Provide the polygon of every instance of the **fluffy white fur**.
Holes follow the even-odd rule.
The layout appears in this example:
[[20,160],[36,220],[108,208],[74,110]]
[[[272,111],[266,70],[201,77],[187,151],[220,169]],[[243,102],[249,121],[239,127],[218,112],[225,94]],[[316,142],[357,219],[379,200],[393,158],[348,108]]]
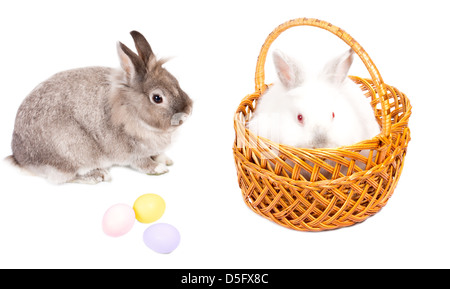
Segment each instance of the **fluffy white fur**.
[[[371,138],[379,134],[380,130],[369,102],[357,85],[347,78],[347,74],[353,59],[353,52],[349,51],[330,61],[319,75],[311,75],[295,60],[279,51],[274,51],[274,60],[279,79],[258,101],[256,109],[248,125],[249,129],[257,135],[270,139],[275,142],[296,147],[309,148],[329,148],[350,145],[363,140]],[[303,117],[302,121],[297,120],[300,113]]]

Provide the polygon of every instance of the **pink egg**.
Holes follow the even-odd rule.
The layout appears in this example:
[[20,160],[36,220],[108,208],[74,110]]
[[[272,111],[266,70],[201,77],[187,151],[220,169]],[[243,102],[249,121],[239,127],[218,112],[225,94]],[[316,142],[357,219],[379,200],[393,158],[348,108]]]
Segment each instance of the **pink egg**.
[[135,220],[135,213],[132,207],[128,205],[124,204],[117,204],[110,207],[105,213],[103,217],[102,223],[102,227],[105,234],[109,236],[116,237],[121,236],[125,234],[130,231],[134,224]]

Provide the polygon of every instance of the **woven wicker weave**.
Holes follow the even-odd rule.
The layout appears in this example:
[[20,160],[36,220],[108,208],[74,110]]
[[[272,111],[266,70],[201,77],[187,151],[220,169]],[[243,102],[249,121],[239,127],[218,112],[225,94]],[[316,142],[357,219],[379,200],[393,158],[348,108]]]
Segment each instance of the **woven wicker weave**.
[[[351,36],[341,29],[327,22],[315,19],[302,18],[289,21],[276,28],[268,37],[263,45],[258,58],[255,77],[256,91],[243,99],[235,113],[234,124],[236,136],[233,148],[238,180],[245,203],[255,212],[281,225],[292,229],[304,231],[319,231],[345,227],[365,220],[379,211],[387,202],[393,193],[401,173],[410,136],[408,121],[411,114],[411,106],[407,97],[397,89],[384,83],[375,65],[365,51]],[[264,67],[268,51],[273,41],[284,31],[292,27],[303,25],[313,26],[324,29],[336,35],[350,46],[361,59],[369,72],[372,79],[367,79],[351,76],[352,80],[359,85],[371,102],[375,116],[382,129],[378,136],[347,147],[319,149],[301,149],[280,144],[258,137],[245,127],[250,118],[259,98],[266,89]],[[312,176],[308,179],[304,178],[308,174]]]

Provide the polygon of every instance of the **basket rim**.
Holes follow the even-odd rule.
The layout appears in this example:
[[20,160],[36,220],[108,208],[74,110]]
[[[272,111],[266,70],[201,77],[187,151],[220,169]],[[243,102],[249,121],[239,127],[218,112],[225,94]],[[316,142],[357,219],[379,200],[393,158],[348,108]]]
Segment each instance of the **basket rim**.
[[373,174],[373,172],[378,170],[394,161],[394,156],[389,159],[389,161],[374,165],[374,166],[367,170],[362,170],[359,172],[354,172],[350,175],[337,178],[333,179],[319,180],[315,181],[303,180],[295,180],[290,177],[283,176],[276,174],[270,170],[262,168],[256,164],[248,160],[244,157],[240,158],[241,163],[248,167],[254,167],[254,172],[261,176],[266,177],[275,182],[289,183],[293,187],[303,187],[307,188],[328,187],[340,186],[347,181],[352,184],[356,179],[363,179],[367,178]]

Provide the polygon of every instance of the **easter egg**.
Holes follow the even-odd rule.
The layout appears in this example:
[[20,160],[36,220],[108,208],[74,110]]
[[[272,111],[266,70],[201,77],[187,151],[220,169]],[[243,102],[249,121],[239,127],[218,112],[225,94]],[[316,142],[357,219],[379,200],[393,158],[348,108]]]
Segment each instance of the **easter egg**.
[[143,236],[143,240],[147,247],[158,253],[166,254],[170,253],[177,248],[180,242],[180,234],[178,230],[173,226],[169,224],[163,223],[158,223],[152,225],[145,230]]
[[102,224],[102,228],[105,234],[109,236],[116,237],[121,236],[125,234],[131,230],[135,221],[135,213],[132,207],[128,205],[124,204],[117,204],[110,207],[105,213],[103,217]]
[[153,194],[145,194],[137,198],[133,206],[137,220],[142,223],[150,223],[155,221],[159,219],[163,214],[165,210],[165,201],[159,195]]

